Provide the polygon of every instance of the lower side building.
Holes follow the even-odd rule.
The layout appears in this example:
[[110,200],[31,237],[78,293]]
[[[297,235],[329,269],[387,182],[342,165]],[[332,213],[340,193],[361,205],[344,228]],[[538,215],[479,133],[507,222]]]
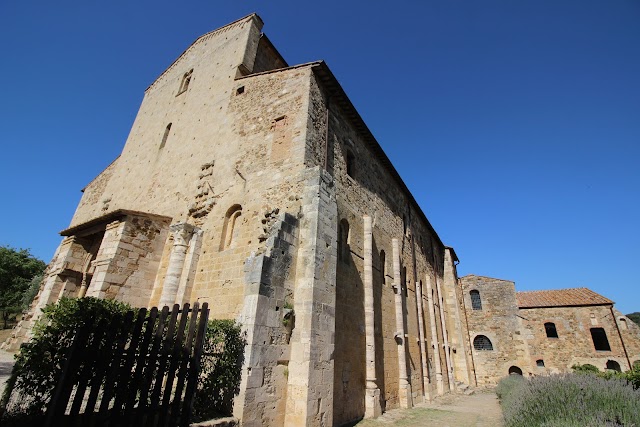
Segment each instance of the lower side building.
[[640,327],[616,309],[612,301],[586,288],[516,292],[514,282],[481,276],[469,275],[460,279],[464,307],[475,369],[475,378],[478,385],[492,385],[506,375],[514,373],[528,376],[570,372],[573,365],[591,364],[602,370],[608,369],[625,371],[640,364]]

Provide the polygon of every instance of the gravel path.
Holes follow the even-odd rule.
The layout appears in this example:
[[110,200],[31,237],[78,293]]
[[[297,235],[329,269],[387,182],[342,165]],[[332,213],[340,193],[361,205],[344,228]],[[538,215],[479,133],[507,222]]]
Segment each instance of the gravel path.
[[504,425],[501,411],[497,397],[494,392],[484,391],[477,391],[472,396],[462,395],[446,395],[438,398],[432,403],[421,403],[409,410],[397,409],[388,411],[380,417],[374,420],[364,420],[356,424],[357,427],[373,427],[392,426],[415,427],[436,425],[440,427],[500,427]]

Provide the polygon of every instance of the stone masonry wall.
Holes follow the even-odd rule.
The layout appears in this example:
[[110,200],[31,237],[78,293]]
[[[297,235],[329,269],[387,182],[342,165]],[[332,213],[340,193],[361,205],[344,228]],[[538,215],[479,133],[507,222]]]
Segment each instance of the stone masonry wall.
[[[391,239],[396,238],[401,242],[404,318],[407,348],[406,361],[413,394],[411,398],[417,402],[423,400],[422,369],[418,329],[415,282],[437,272],[442,280],[444,249],[436,235],[432,235],[428,225],[421,221],[416,207],[412,205],[378,158],[370,149],[342,110],[329,100],[329,119],[327,131],[327,96],[320,82],[312,78],[310,108],[310,126],[308,130],[306,163],[325,166],[334,177],[338,211],[338,224],[348,224],[348,235],[342,237],[347,248],[337,264],[335,361],[334,378],[334,426],[362,417],[364,413],[365,367],[363,288],[363,215],[370,215],[373,219],[373,264],[376,358],[376,379],[381,392],[383,408],[389,409],[400,406],[398,398],[398,354],[397,350],[394,293],[391,287],[393,272]],[[424,292],[424,324],[428,327],[430,318]],[[353,170],[347,173],[347,152],[354,157]],[[429,366],[433,366],[433,349],[428,345]],[[437,319],[439,343],[443,343],[440,319]],[[437,349],[443,353],[440,361],[445,362],[444,349]],[[426,333],[429,344],[431,334],[429,329]],[[434,257],[434,251],[440,252],[440,256]],[[381,262],[383,252],[385,261]]]
[[[513,366],[519,367],[524,373],[530,365],[527,347],[523,338],[521,325],[519,319],[514,282],[480,276],[469,275],[461,278],[464,305],[468,322],[469,334],[469,340],[473,355],[476,375],[478,385],[494,384],[509,373],[509,369]],[[479,350],[473,347],[474,339],[481,335],[487,337],[493,346],[493,350]],[[482,306],[482,310],[473,310],[470,295],[471,290],[479,290]]]
[[[530,350],[530,371],[535,374],[548,373],[571,372],[571,365],[588,363],[596,366],[603,371],[608,360],[617,361],[623,370],[629,368],[611,309],[610,304],[601,306],[569,307],[532,308],[520,309],[520,315],[523,325],[523,335]],[[590,328],[604,328],[611,350],[607,351],[596,350],[590,332]],[[558,338],[548,338],[543,325],[549,321],[555,324]],[[538,360],[544,360],[544,367],[535,365]]]

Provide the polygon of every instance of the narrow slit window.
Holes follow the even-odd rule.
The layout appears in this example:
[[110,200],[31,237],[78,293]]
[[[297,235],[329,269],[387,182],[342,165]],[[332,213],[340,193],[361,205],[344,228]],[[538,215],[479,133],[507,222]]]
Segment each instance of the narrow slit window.
[[471,290],[470,293],[471,301],[473,310],[482,310],[482,304],[480,294],[478,290]]
[[179,90],[177,95],[179,95],[187,91],[188,88],[192,78],[193,70],[194,69],[191,69],[183,75],[183,76]]
[[620,318],[619,320],[620,328],[624,330],[628,329],[628,326],[625,318]]
[[384,285],[386,282],[386,255],[384,250],[380,250],[380,270],[382,278],[382,284]]
[[544,324],[545,331],[548,338],[558,338],[558,335],[557,330],[555,324],[551,322],[548,322]]
[[349,242],[350,240],[350,229],[348,221],[345,218],[340,221],[338,232],[338,260],[343,262],[343,263],[349,264],[350,252]]
[[349,150],[347,150],[346,157],[346,169],[347,175],[351,176],[349,177],[354,177],[355,167],[355,159],[353,153]]
[[595,350],[598,351],[611,351],[611,349],[607,337],[606,333],[603,328],[591,328],[590,330]]
[[162,149],[166,144],[167,140],[169,136],[172,125],[172,123],[169,123],[166,127],[164,133],[161,143],[159,148]]

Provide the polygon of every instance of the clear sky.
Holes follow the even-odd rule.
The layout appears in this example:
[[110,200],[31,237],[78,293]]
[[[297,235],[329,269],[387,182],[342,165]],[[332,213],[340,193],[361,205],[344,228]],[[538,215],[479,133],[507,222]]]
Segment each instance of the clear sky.
[[1,0],[0,5],[0,127],[0,245],[30,248],[35,255],[49,261],[61,239],[57,233],[67,227],[81,195],[80,190],[118,155],[123,146],[147,86],[198,36],[255,11],[265,20],[264,31],[291,65],[325,59],[445,243],[454,247],[460,259],[459,275],[474,274],[513,280],[519,290],[552,289],[585,286],[614,300],[622,312],[640,311],[640,279],[636,271],[640,258],[640,2],[634,0],[345,1],[128,1],[55,1]]

